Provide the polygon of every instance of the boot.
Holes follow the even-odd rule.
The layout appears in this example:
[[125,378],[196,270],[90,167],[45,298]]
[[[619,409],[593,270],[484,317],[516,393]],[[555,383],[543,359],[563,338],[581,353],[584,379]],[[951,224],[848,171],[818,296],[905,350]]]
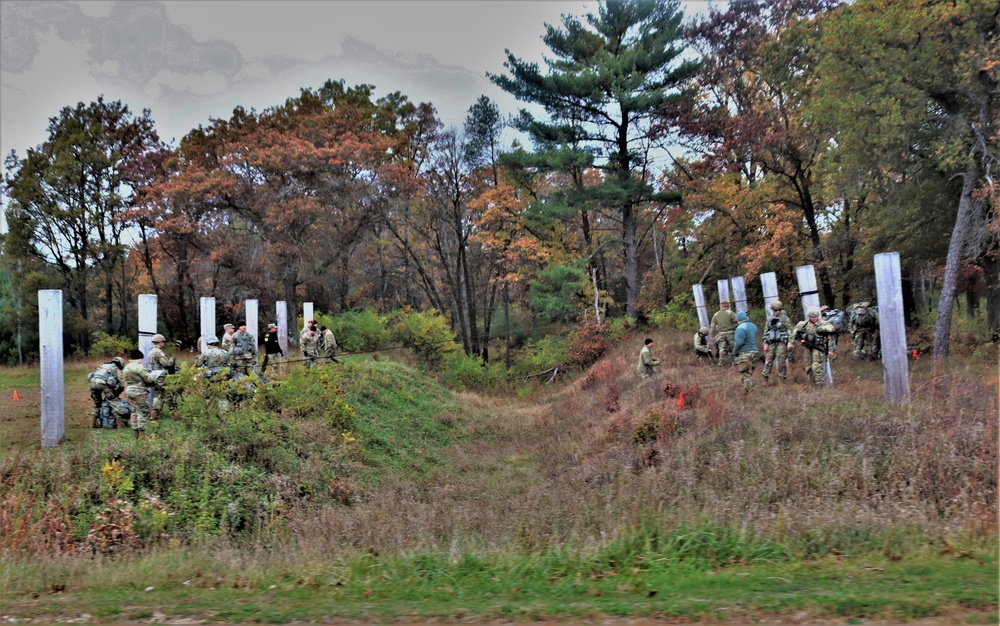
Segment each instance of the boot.
[[159,409],[152,409],[149,416],[149,420],[154,422],[157,418]]

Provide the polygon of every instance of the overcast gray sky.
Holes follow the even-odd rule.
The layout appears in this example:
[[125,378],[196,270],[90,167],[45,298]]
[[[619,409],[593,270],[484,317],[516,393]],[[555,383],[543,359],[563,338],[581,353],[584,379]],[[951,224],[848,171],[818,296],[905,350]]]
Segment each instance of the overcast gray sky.
[[[46,139],[48,121],[64,107],[93,101],[103,94],[106,100],[121,100],[136,114],[148,107],[163,140],[176,143],[188,132],[211,118],[228,118],[237,105],[260,110],[281,103],[304,87],[318,87],[327,79],[344,79],[348,85],[374,84],[378,96],[398,90],[415,102],[432,102],[445,124],[461,127],[467,110],[482,93],[497,101],[503,114],[515,113],[520,104],[490,83],[485,72],[502,73],[505,47],[522,59],[542,62],[544,23],[559,24],[561,14],[583,15],[597,10],[597,2],[534,0],[409,1],[253,0],[200,1],[0,0],[0,155],[15,150],[19,156]],[[687,11],[705,9],[706,0],[686,1]]]

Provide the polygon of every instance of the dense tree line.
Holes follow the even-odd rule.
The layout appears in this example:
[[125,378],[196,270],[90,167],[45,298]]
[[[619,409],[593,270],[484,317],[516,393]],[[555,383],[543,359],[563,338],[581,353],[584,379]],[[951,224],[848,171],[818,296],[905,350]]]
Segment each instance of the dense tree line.
[[[500,87],[545,113],[503,112],[485,95],[471,105],[463,128],[445,128],[431,103],[415,103],[399,92],[376,98],[374,86],[331,80],[260,112],[241,109],[189,132],[175,147],[161,143],[148,110],[136,115],[120,102],[81,103],[52,117],[47,142],[5,160],[6,223],[0,291],[0,360],[11,362],[34,349],[35,291],[43,287],[68,290],[68,346],[86,352],[94,332],[134,334],[136,294],[156,292],[169,336],[191,340],[197,333],[198,297],[215,296],[221,317],[238,316],[245,298],[257,298],[265,312],[284,299],[292,312],[305,300],[323,310],[433,308],[446,315],[466,351],[490,359],[490,346],[507,335],[511,318],[520,315],[536,325],[610,315],[641,316],[686,305],[692,283],[775,270],[783,294],[795,295],[794,267],[815,264],[823,301],[836,307],[873,296],[872,255],[893,249],[902,255],[908,314],[927,310],[926,284],[938,288],[935,354],[946,355],[955,296],[964,292],[971,312],[984,296],[991,330],[1000,330],[1000,248],[996,176],[1000,125],[998,5],[990,0],[857,0],[736,0],[685,23],[677,2],[606,0],[593,13],[546,26],[544,68],[507,52],[506,73],[489,77]],[[504,143],[508,126],[524,132],[531,145]]]

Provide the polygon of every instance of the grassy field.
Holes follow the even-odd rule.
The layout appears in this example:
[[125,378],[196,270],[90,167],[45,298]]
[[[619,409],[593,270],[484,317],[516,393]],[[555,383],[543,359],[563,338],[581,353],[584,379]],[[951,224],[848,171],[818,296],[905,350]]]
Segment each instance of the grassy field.
[[[87,614],[91,621],[190,619],[231,622],[363,620],[502,621],[637,619],[735,624],[770,619],[791,623],[997,623],[997,359],[972,356],[910,362],[912,402],[897,407],[882,402],[881,364],[838,360],[833,388],[811,388],[795,362],[788,383],[758,388],[744,399],[735,370],[696,365],[686,352],[687,336],[654,334],[663,365],[654,380],[638,381],[634,374],[635,345],[619,345],[593,367],[551,385],[451,392],[413,367],[359,358],[309,371],[296,370],[241,405],[218,404],[220,389],[192,386],[173,416],[151,426],[152,440],[135,443],[126,433],[90,430],[85,376],[95,363],[67,363],[67,443],[55,450],[39,450],[37,370],[7,369],[0,378],[0,538],[0,614],[46,622]],[[125,528],[127,539],[113,540],[109,529]]]

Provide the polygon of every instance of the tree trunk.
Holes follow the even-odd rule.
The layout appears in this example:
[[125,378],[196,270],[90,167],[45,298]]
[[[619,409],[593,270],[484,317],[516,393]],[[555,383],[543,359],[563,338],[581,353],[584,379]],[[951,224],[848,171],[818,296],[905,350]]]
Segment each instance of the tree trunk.
[[634,205],[628,204],[623,208],[622,213],[626,275],[626,316],[635,321],[637,313],[637,298],[639,286],[638,265],[638,251],[637,228]]
[[973,163],[969,165],[965,173],[956,220],[949,245],[941,291],[938,303],[938,311],[935,326],[935,336],[933,354],[935,360],[948,355],[950,346],[950,330],[962,251],[973,215],[974,204],[972,194],[979,174],[977,166]]
[[993,333],[1000,331],[1000,255],[994,253],[985,255],[983,262],[986,285],[986,298],[987,320],[989,330]]

